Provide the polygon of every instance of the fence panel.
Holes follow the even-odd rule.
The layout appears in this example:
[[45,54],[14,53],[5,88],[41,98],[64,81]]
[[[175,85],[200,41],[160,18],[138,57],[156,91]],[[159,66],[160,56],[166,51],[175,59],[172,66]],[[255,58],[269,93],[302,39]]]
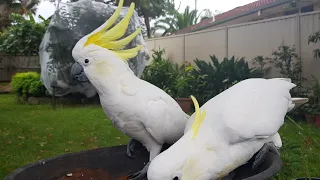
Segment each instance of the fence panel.
[[218,57],[219,60],[221,60],[225,57],[226,53],[226,33],[225,29],[218,29],[218,30],[203,32],[205,33],[199,33],[189,34],[185,36],[185,61],[190,62],[193,64],[196,58],[210,62],[210,55],[214,55]]
[[157,39],[155,41],[155,50],[163,49],[164,48],[166,52],[165,57],[166,58],[168,58],[176,63],[181,64],[184,62],[184,37],[182,36],[178,36],[174,37]]
[[13,75],[18,72],[22,72],[33,71],[40,72],[39,59],[39,57],[37,56],[14,56],[4,55],[0,55],[0,82],[9,82],[11,79],[12,75]]
[[310,35],[320,30],[320,14],[307,14],[301,16],[300,19],[301,42],[301,54],[303,69],[304,69],[303,74],[306,78],[310,79],[311,74],[312,74],[318,78],[320,78],[320,59],[315,59],[314,56],[314,49],[320,49],[320,45],[319,43],[315,44],[313,43],[308,44],[308,39]]

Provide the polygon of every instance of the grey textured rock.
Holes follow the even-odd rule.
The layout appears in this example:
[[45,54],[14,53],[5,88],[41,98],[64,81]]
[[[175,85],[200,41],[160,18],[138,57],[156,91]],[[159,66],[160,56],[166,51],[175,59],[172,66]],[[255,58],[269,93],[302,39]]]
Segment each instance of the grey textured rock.
[[[95,96],[96,92],[93,86],[88,82],[79,82],[73,79],[71,75],[71,66],[75,63],[71,53],[73,48],[77,41],[94,30],[102,24],[112,15],[116,8],[116,6],[105,4],[101,2],[95,2],[91,0],[81,0],[77,2],[65,4],[60,3],[60,8],[56,11],[45,34],[39,49],[41,69],[41,80],[49,92],[52,93],[52,85],[56,83],[56,96],[62,96],[71,93],[76,93],[78,92],[84,94],[88,97]],[[131,59],[129,62],[129,66],[138,77],[141,77],[142,73],[150,58],[144,39],[146,32],[144,21],[138,15],[135,11],[125,35],[126,36],[134,32],[137,28],[142,27],[142,32],[125,48],[131,48],[139,44],[143,45],[143,48],[136,57]],[[124,17],[128,10],[127,6],[122,8],[121,14],[116,23],[117,23]]]

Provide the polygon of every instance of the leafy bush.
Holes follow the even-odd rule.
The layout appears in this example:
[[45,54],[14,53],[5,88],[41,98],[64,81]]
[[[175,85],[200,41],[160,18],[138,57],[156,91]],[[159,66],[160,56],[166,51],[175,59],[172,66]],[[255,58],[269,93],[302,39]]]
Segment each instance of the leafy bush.
[[40,80],[40,74],[39,74],[35,72],[22,72],[24,73],[19,73],[15,74],[12,78],[11,84],[13,89],[17,94],[19,96],[21,96],[25,98],[32,96],[37,97],[44,96],[46,90]]
[[195,78],[197,82],[193,88],[197,91],[195,95],[199,98],[199,103],[202,104],[223,91],[230,87],[236,83],[245,79],[256,77],[262,77],[263,75],[259,69],[249,68],[248,62],[243,58],[236,60],[234,56],[229,59],[225,58],[220,64],[216,56],[210,56],[211,62],[208,63],[202,60],[196,59],[195,62],[198,68],[193,69],[192,73]]
[[259,69],[249,68],[248,62],[246,62],[244,58],[238,59],[233,58],[229,59],[225,58],[220,64],[215,55],[210,56],[211,62],[208,63],[202,60],[196,59],[195,63],[197,67],[194,67],[189,64],[177,65],[162,57],[166,50],[162,49],[163,50],[156,51],[152,54],[154,61],[146,68],[141,78],[153,84],[167,92],[167,93],[173,97],[179,97],[184,98],[192,95],[196,96],[200,104],[202,104],[231,86],[237,82],[248,78],[257,77],[262,77],[263,73]]
[[311,75],[313,79],[314,82],[311,85],[311,89],[310,87],[311,93],[308,98],[310,98],[309,99],[308,103],[303,106],[301,108],[303,112],[308,114],[309,115],[320,115],[320,85],[319,80],[312,75]]
[[174,89],[176,78],[178,74],[178,69],[179,69],[178,65],[174,64],[168,60],[163,58],[164,52],[165,54],[165,49],[158,50],[160,51],[153,50],[153,55],[152,53],[153,61],[150,65],[146,67],[142,75],[141,79],[142,79],[149,82],[154,85],[162,89],[168,93],[169,95],[174,96]]
[[256,66],[256,71],[259,71],[260,72],[262,77],[266,77],[266,76],[268,73],[270,69],[271,68],[265,68],[265,67],[267,64],[266,60],[265,62],[266,57],[262,56],[257,56],[253,59],[252,60],[252,64],[255,68]]
[[308,92],[309,92],[308,88],[302,86],[303,82],[307,80],[302,75],[302,69],[303,69],[301,60],[296,52],[296,50],[295,46],[291,46],[285,45],[282,41],[282,44],[278,47],[276,51],[273,51],[270,57],[257,56],[253,61],[254,66],[256,64],[259,69],[263,69],[264,66],[268,63],[273,64],[277,69],[283,78],[289,78],[291,79],[293,83],[297,85],[297,87],[291,90],[291,95],[294,96],[307,96]]
[[170,60],[162,57],[165,53],[165,49],[160,49],[157,51],[153,50],[152,58],[153,56],[153,61],[150,65],[146,67],[141,78],[162,89],[171,96],[175,98],[179,97],[183,98],[188,97],[193,94],[194,85],[195,79],[191,73],[194,67],[189,64],[180,65],[170,62]]
[[282,43],[278,48],[278,50],[273,52],[271,59],[270,57],[270,62],[274,64],[276,68],[280,69],[280,73],[283,77],[290,78],[298,87],[301,86],[302,80],[302,66],[301,59],[299,59],[298,55],[294,46],[291,47]]
[[35,23],[34,19],[28,20],[22,16],[18,14],[12,14],[11,17],[12,17],[13,25],[9,27],[2,33],[0,33],[0,52],[5,53],[12,55],[22,54],[23,55],[33,55],[38,54],[40,44],[46,28],[46,23]]
[[[320,31],[319,31],[315,33],[310,35],[308,39],[308,44],[313,43],[315,44],[320,41]],[[320,58],[320,49],[315,49],[314,52],[314,58]]]
[[195,91],[195,88],[194,88],[197,84],[196,77],[192,75],[192,70],[193,72],[194,67],[189,64],[191,63],[187,63],[182,65],[177,69],[177,75],[175,81],[174,88],[173,92],[175,93],[174,95],[175,97],[184,98],[191,96],[189,95],[194,95]]

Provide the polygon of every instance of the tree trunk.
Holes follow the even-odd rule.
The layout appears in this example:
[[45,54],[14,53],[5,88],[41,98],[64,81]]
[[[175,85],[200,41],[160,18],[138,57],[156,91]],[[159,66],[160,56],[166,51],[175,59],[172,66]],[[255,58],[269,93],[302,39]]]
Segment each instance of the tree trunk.
[[129,7],[132,2],[132,0],[125,0],[123,6],[125,7]]
[[[132,0],[124,0],[123,7],[129,7],[132,1],[133,3],[133,0]],[[119,0],[114,0],[116,1],[115,5],[118,6],[119,2]]]
[[10,7],[5,3],[4,3],[0,5],[0,32],[2,32],[10,23],[9,17],[10,11]]
[[147,34],[148,38],[151,38],[151,33],[150,20],[149,16],[146,14],[145,13],[142,9],[142,12],[144,19],[147,31]]

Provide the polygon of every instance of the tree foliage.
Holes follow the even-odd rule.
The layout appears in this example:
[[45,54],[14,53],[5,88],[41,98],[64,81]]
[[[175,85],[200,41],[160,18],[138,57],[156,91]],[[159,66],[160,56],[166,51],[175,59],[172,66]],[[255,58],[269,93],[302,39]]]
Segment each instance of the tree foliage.
[[[140,17],[141,16],[144,18],[148,34],[148,37],[151,37],[151,28],[150,23],[151,19],[156,19],[162,16],[164,16],[173,12],[174,12],[174,0],[125,0],[124,5],[125,6],[129,6],[133,1],[136,5],[136,9]],[[119,0],[110,0],[112,1],[116,1],[116,5],[118,4]]]
[[[308,43],[313,43],[315,44],[319,42],[320,40],[320,31],[319,31],[315,33],[310,35],[308,41]],[[320,58],[320,49],[315,49],[314,52],[314,57],[316,58]]]
[[169,35],[177,31],[178,30],[183,29],[187,27],[192,25],[197,24],[201,14],[197,15],[197,11],[195,10],[190,10],[190,8],[191,7],[187,6],[182,14],[177,11],[175,12],[170,16],[168,16],[164,18],[157,20],[154,27],[154,32],[161,30],[165,32],[162,33],[162,36]]
[[[150,22],[152,19],[156,19],[162,16],[164,16],[173,12],[174,10],[174,0],[124,0],[124,5],[122,6],[126,6],[128,7],[133,1],[135,4],[135,9],[138,13],[139,16],[144,18],[145,24],[147,29],[148,37],[151,37],[151,29]],[[112,4],[117,6],[119,2],[119,0],[104,0],[104,2],[108,4]],[[75,2],[79,0],[77,0],[68,0],[71,2]]]
[[37,23],[31,17],[29,20],[18,14],[12,13],[11,17],[13,25],[7,28],[4,32],[0,33],[0,52],[12,55],[22,54],[23,55],[33,55],[38,54],[38,50],[44,34],[45,32],[47,22]]
[[0,31],[3,31],[6,27],[10,26],[11,21],[10,15],[13,13],[21,14],[21,15],[30,13],[35,14],[36,10],[37,10],[36,7],[40,2],[40,0],[0,0]]

